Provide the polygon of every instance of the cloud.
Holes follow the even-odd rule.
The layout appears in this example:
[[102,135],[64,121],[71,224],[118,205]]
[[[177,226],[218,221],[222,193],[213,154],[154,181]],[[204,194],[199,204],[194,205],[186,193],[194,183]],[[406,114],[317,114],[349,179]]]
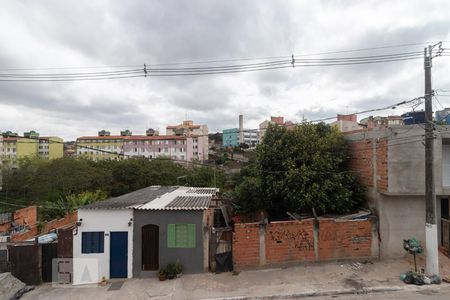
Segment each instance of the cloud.
[[[80,67],[114,65],[149,65],[151,69],[156,64],[276,56],[286,57],[331,51],[446,40],[450,40],[450,20],[447,13],[450,9],[448,1],[398,1],[285,1],[281,2],[251,1],[135,1],[124,3],[120,1],[92,1],[88,2],[51,0],[38,2],[14,1],[3,3],[0,13],[0,69],[17,68]],[[212,132],[237,126],[238,114],[244,114],[246,128],[256,128],[259,123],[273,115],[282,115],[294,121],[327,117],[337,114],[383,106],[423,94],[423,61],[419,60],[380,64],[331,67],[292,68],[240,74],[147,78],[86,82],[15,83],[0,81],[0,130],[25,130],[36,129],[44,135],[52,134],[71,139],[87,134],[95,134],[100,129],[108,129],[115,132],[128,127],[135,133],[142,133],[150,126],[164,133],[166,125],[179,123],[187,117],[198,123],[207,124]],[[433,67],[433,83],[436,88],[450,89],[449,58],[436,58]],[[421,51],[426,44],[323,56],[319,57],[335,57],[392,53],[407,51]],[[441,97],[440,102],[445,106],[450,106],[450,98]],[[250,63],[254,61],[244,60],[237,63]]]

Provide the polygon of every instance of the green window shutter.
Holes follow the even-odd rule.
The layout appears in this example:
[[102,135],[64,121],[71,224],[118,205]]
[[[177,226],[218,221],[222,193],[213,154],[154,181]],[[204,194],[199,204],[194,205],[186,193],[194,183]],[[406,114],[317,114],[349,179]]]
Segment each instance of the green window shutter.
[[176,247],[176,242],[175,237],[176,239],[175,232],[175,224],[168,224],[167,233],[167,246],[168,248],[172,248]]
[[188,243],[187,248],[195,248],[196,246],[196,225],[194,224],[187,224],[188,228]]

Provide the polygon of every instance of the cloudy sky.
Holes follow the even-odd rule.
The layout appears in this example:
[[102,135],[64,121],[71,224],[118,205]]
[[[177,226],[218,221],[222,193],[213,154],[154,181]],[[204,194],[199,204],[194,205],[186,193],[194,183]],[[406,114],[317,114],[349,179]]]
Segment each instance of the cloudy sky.
[[[375,55],[423,50],[428,43],[443,40],[445,47],[450,48],[450,1],[232,1],[166,1],[48,1],[3,1],[0,10],[0,73],[11,68],[39,68],[135,65],[234,59],[311,54],[325,52],[418,43],[418,45],[328,55],[323,57]],[[366,65],[298,68],[245,73],[180,77],[156,77],[74,82],[0,82],[0,131],[12,130],[20,133],[34,129],[45,135],[57,135],[70,140],[82,135],[95,135],[100,128],[110,130],[113,134],[128,127],[136,134],[142,134],[149,127],[165,132],[165,125],[178,123],[187,118],[209,126],[211,132],[237,126],[238,114],[245,114],[245,127],[253,128],[272,115],[282,115],[293,121],[320,118],[387,105],[423,95],[423,61],[419,60]],[[450,57],[438,57],[433,62],[433,88],[450,90]],[[450,106],[450,97],[439,97],[441,106]],[[90,69],[57,69],[61,72],[86,71]],[[405,111],[397,110],[380,113],[385,115]]]

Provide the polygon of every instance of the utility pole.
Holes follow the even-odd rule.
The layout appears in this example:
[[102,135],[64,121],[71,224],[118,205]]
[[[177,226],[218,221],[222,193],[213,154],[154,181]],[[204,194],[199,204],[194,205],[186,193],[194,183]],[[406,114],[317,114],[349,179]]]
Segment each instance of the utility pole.
[[425,187],[426,221],[425,233],[426,247],[426,275],[439,275],[438,238],[436,219],[436,200],[434,176],[434,137],[433,133],[434,129],[432,106],[432,88],[431,79],[432,57],[432,52],[433,46],[424,49],[425,90],[425,145]]

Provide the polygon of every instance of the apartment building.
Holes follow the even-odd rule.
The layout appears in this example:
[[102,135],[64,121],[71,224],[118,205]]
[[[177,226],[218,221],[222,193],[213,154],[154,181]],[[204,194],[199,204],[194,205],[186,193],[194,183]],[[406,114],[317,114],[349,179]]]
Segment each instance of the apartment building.
[[195,151],[193,152],[203,153],[203,159],[206,160],[208,159],[208,125],[202,125],[194,124],[192,120],[184,120],[181,124],[175,125],[170,125],[166,127],[166,135],[168,136],[175,135],[179,136],[181,135],[186,136],[190,136],[194,137],[195,136],[194,140],[197,140],[197,146],[202,147],[201,151]]
[[44,159],[54,159],[63,157],[63,139],[55,136],[43,137],[39,137],[39,133],[35,132],[36,131],[25,132],[23,137],[19,137],[18,134],[9,131],[2,134],[2,145],[0,149],[0,155],[5,162],[13,163],[12,166],[15,166],[18,159],[30,156],[38,157]]
[[101,160],[117,160],[135,156],[135,157],[158,158],[165,157],[177,160],[187,161],[196,160],[205,161],[208,157],[208,136],[186,135],[157,135],[157,131],[148,129],[145,135],[133,135],[128,131],[122,131],[120,136],[112,136],[107,132],[100,131],[98,136],[84,136],[77,139],[77,156],[83,156],[96,161]]
[[259,143],[260,141],[261,143],[264,138],[266,132],[270,124],[275,125],[286,127],[288,129],[292,129],[295,125],[293,122],[289,121],[284,121],[284,117],[280,116],[277,117],[271,116],[270,120],[266,120],[259,124]]

